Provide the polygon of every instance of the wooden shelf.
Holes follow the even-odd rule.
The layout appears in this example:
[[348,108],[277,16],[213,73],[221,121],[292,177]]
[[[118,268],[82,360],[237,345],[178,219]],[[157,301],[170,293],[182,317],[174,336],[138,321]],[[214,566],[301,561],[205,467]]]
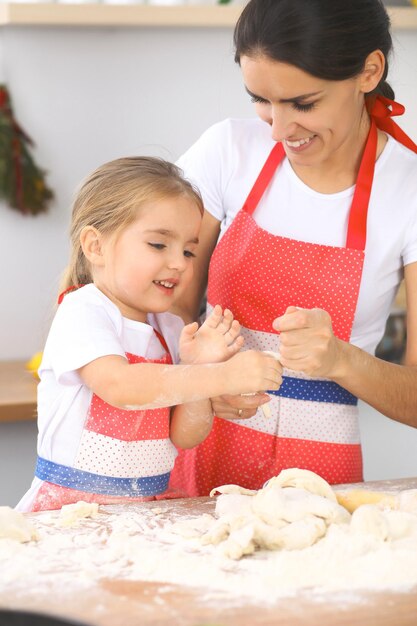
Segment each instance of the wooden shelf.
[[[158,6],[138,4],[137,5],[87,4],[41,3],[0,3],[0,26],[14,25],[21,26],[55,26],[126,27],[150,26],[159,27],[233,27],[244,5],[194,5]],[[417,29],[417,8],[409,7],[388,7],[393,28],[404,29]]]
[[28,420],[32,420],[36,418],[37,395],[37,382],[31,373],[26,370],[24,361],[5,361],[0,363],[0,422],[10,422]]
[[101,27],[106,26],[135,27],[139,26],[186,27],[233,27],[242,9],[240,5],[227,5],[223,6],[209,5],[188,5],[166,6],[138,5],[86,4],[34,3],[28,4],[18,3],[0,4],[0,25],[75,26],[94,26]]

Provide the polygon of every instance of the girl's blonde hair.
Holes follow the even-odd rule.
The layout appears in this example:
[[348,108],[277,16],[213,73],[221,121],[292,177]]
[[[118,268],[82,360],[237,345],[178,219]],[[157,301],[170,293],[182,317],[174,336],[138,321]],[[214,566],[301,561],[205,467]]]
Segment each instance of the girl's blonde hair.
[[94,226],[102,235],[109,235],[123,230],[135,220],[140,209],[146,204],[171,197],[185,196],[194,201],[202,216],[204,210],[201,196],[191,183],[184,179],[181,170],[175,165],[159,158],[147,157],[118,158],[99,167],[81,184],[73,205],[70,235],[71,246],[70,261],[62,277],[60,292],[85,284],[93,282],[89,264],[83,253],[80,242],[81,231],[87,226]]

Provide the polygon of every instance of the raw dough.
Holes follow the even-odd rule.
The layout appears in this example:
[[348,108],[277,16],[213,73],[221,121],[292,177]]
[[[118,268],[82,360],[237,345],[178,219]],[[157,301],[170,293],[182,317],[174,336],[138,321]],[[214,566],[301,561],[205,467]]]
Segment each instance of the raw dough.
[[218,493],[215,511],[216,518],[212,524],[206,516],[205,524],[198,526],[193,522],[193,538],[200,532],[200,544],[214,544],[227,558],[238,559],[253,553],[258,549],[275,550],[304,550],[329,534],[334,537],[338,533],[349,538],[353,545],[366,546],[366,552],[381,543],[406,539],[412,535],[417,537],[417,490],[404,491],[397,495],[377,493],[378,497],[373,497],[373,492],[358,490],[362,502],[371,497],[371,504],[355,504],[352,516],[348,510],[352,503],[348,497],[347,508],[339,504],[336,494],[325,480],[313,472],[296,468],[283,470],[278,476],[272,478],[258,491],[246,489],[237,485],[224,485],[212,490],[211,495]]
[[12,539],[22,543],[38,539],[38,535],[35,529],[32,527],[23,514],[7,506],[0,506],[0,538]]
[[406,511],[383,509],[375,505],[370,504],[368,505],[363,505],[356,509],[352,515],[350,529],[354,533],[362,533],[369,534],[382,541],[393,541],[407,537],[417,533],[417,519],[415,515]]
[[259,491],[253,498],[253,503],[252,507],[255,513],[265,522],[273,525],[278,520],[283,520],[287,522],[293,522],[304,519],[307,515],[313,515],[323,519],[329,523],[334,522],[338,523],[349,522],[350,516],[348,512],[338,504],[324,497],[303,489],[291,487],[284,488],[271,481],[266,488]]
[[350,527],[351,532],[356,533],[361,533],[370,534],[376,538],[385,541],[389,535],[389,529],[387,521],[382,511],[377,506],[370,504],[366,504],[361,506],[354,511],[352,515]]
[[399,510],[417,514],[417,489],[412,489],[408,490],[401,491],[398,497],[398,508]]
[[312,545],[326,534],[327,525],[333,523],[350,523],[350,514],[338,504],[334,492],[325,480],[310,471],[293,468],[282,472],[265,484],[264,488],[257,491],[245,489],[236,485],[225,485],[212,490],[211,494],[220,493],[216,505],[215,515],[218,519],[201,537],[202,544],[220,544],[224,555],[233,559],[239,559],[243,556],[251,554],[258,548],[273,550],[281,549],[298,550]]
[[253,513],[252,505],[253,501],[253,496],[249,495],[237,494],[231,493],[233,494],[225,494],[219,495],[216,501],[215,513],[218,518],[224,515],[230,515],[239,511],[239,514],[249,514]]
[[249,495],[251,496],[256,494],[258,490],[252,490],[244,488],[234,484],[228,484],[212,489],[210,493],[210,497],[218,493],[223,494],[236,494]]
[[60,513],[60,526],[72,526],[80,519],[90,517],[94,517],[98,512],[99,505],[96,503],[87,503],[83,501],[79,501],[76,503],[62,506]]
[[295,468],[289,468],[281,471],[279,475],[270,479],[263,487],[278,485],[282,487],[291,487],[300,488],[320,496],[327,498],[333,502],[337,502],[336,495],[328,483],[321,477],[312,471]]

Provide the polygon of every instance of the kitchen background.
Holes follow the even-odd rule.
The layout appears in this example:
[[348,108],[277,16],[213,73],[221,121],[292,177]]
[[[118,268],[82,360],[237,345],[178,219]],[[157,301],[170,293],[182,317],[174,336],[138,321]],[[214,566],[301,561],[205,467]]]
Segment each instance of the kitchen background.
[[[173,161],[211,124],[226,117],[249,117],[253,115],[252,106],[243,88],[239,70],[233,62],[232,27],[120,27],[16,26],[0,26],[0,74],[10,89],[17,119],[36,142],[34,153],[37,163],[48,171],[47,182],[56,195],[48,213],[34,217],[24,216],[0,203],[0,360],[26,359],[42,348],[53,313],[60,274],[67,261],[70,206],[73,193],[82,178],[101,163],[117,157],[138,154],[156,155]],[[417,431],[389,420],[362,403],[360,407],[366,480],[417,476]],[[0,423],[0,504],[14,505],[31,483],[36,455],[36,423],[28,422]],[[408,107],[400,123],[406,132],[417,140],[417,25],[393,30],[395,54],[391,61],[390,77],[398,99]]]

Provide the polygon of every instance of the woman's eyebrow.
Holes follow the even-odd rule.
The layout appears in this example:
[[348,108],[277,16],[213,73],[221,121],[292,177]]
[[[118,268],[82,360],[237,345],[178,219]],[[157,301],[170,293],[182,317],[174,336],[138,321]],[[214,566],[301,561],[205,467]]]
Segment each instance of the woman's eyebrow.
[[[282,103],[286,103],[299,102],[300,100],[304,100],[314,96],[320,95],[322,92],[320,91],[316,91],[318,92],[313,92],[292,97],[293,98],[284,98],[278,100]],[[245,86],[245,89],[249,96],[253,98],[259,98],[263,100],[264,98],[253,93]]]

